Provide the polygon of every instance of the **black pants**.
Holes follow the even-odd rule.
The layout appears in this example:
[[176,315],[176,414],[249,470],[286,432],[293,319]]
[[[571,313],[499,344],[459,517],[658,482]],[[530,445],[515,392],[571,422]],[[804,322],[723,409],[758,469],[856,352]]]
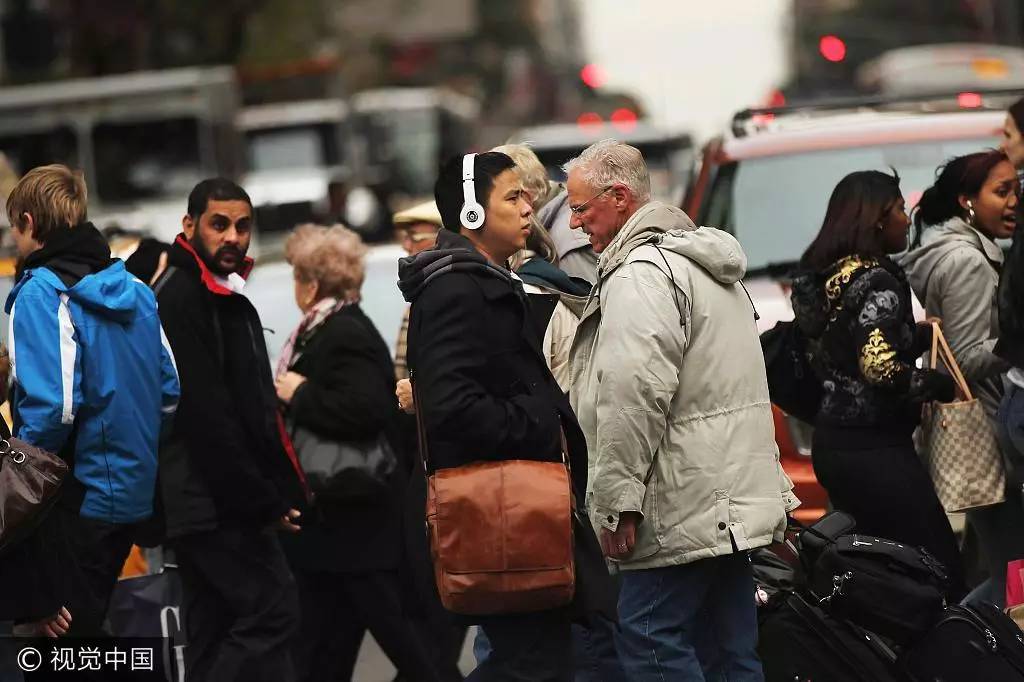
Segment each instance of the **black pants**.
[[571,625],[568,613],[564,608],[552,611],[488,618],[481,626],[491,645],[491,650],[487,657],[467,678],[467,682],[570,682],[573,678]]
[[364,634],[368,630],[397,669],[403,680],[433,682],[439,679],[434,671],[434,666],[416,631],[403,617],[396,574],[388,572],[356,574],[296,571],[302,617],[299,632],[293,643],[293,655],[299,682],[331,682],[351,679]]
[[951,574],[949,598],[958,601],[965,593],[963,567],[956,539],[944,510],[935,493],[932,482],[917,454],[909,435],[900,439],[888,437],[880,444],[872,447],[870,437],[858,438],[848,430],[841,433],[832,433],[820,428],[814,433],[813,460],[815,474],[828,493],[834,507],[852,515],[856,519],[858,533],[889,539],[916,547],[923,547],[942,562]]
[[[466,638],[468,626],[457,623],[452,614],[445,610],[438,599],[432,596],[430,603],[424,606],[426,614],[414,616],[412,623],[435,666],[441,680],[445,682],[462,682],[463,677],[459,668],[459,662]],[[408,678],[399,674],[393,682],[412,682],[413,678]]]
[[188,644],[185,651],[189,682],[291,682],[295,679],[290,650],[290,644],[298,623],[298,605],[296,585],[274,531],[249,529],[219,529],[178,539],[172,546],[176,553],[184,588],[184,613]]
[[103,627],[112,592],[131,549],[134,525],[113,524],[81,517],[67,510],[56,508],[51,512],[64,515],[65,535],[70,555],[70,562],[68,566],[65,605],[73,618],[68,634],[72,636],[91,637],[108,635]]

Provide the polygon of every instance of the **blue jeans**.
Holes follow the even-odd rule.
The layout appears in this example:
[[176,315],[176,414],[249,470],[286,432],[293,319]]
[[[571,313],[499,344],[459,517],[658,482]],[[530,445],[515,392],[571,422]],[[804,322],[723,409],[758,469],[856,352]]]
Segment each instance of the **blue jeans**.
[[1022,476],[1024,476],[1024,390],[1007,380],[1004,395],[999,411],[997,433],[1004,460],[1007,464],[1007,499],[999,504],[967,511],[967,520],[976,532],[987,563],[989,578],[980,584],[964,599],[964,603],[989,602],[1001,608],[1005,607],[1006,577],[1006,565],[1012,560],[1024,558],[1024,500],[1021,493]]
[[762,667],[756,652],[757,638],[757,622],[752,569],[746,553],[735,553],[677,566],[623,572],[619,604],[620,625],[617,641],[620,659],[631,682],[662,682],[667,680],[749,682],[764,682]]
[[[576,624],[572,625],[572,654],[574,674],[573,682],[614,682],[625,681],[626,677],[616,651],[614,640],[615,623],[602,619],[598,619],[589,628]],[[478,666],[482,664],[491,653],[491,646],[483,628],[478,628],[473,647],[473,653]]]

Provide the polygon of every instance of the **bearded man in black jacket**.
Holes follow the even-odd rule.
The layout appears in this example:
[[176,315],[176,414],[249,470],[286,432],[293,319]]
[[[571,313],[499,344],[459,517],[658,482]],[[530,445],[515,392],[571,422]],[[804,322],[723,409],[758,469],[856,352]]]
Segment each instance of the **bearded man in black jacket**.
[[169,543],[175,551],[183,579],[187,634],[186,663],[189,681],[289,681],[295,679],[288,648],[299,618],[296,586],[276,535],[278,531],[297,532],[298,508],[304,500],[304,481],[280,418],[262,327],[256,310],[241,291],[254,262],[246,256],[253,228],[253,205],[244,190],[233,182],[217,178],[199,182],[190,195],[182,232],[170,249],[167,270],[155,284],[161,320],[175,357],[181,379],[181,399],[173,433],[160,455],[160,495]]

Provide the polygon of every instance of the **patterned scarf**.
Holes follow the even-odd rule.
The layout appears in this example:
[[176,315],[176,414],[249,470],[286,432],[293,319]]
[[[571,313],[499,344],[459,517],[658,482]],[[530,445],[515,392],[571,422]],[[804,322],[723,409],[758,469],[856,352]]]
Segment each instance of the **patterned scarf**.
[[334,297],[326,297],[315,303],[306,313],[283,347],[277,366],[277,376],[286,373],[302,354],[296,354],[296,348],[301,340],[303,345],[331,315],[348,306],[359,302],[359,296],[353,298],[340,300]]

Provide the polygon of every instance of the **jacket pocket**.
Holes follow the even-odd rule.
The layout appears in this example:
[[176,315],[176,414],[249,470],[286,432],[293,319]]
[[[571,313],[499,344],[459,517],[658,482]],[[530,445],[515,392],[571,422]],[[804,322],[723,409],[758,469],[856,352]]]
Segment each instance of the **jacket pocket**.
[[636,541],[633,552],[629,555],[628,560],[636,560],[648,558],[660,551],[663,545],[664,530],[659,512],[659,487],[657,474],[650,479],[647,485],[642,506],[644,519],[637,529]]

